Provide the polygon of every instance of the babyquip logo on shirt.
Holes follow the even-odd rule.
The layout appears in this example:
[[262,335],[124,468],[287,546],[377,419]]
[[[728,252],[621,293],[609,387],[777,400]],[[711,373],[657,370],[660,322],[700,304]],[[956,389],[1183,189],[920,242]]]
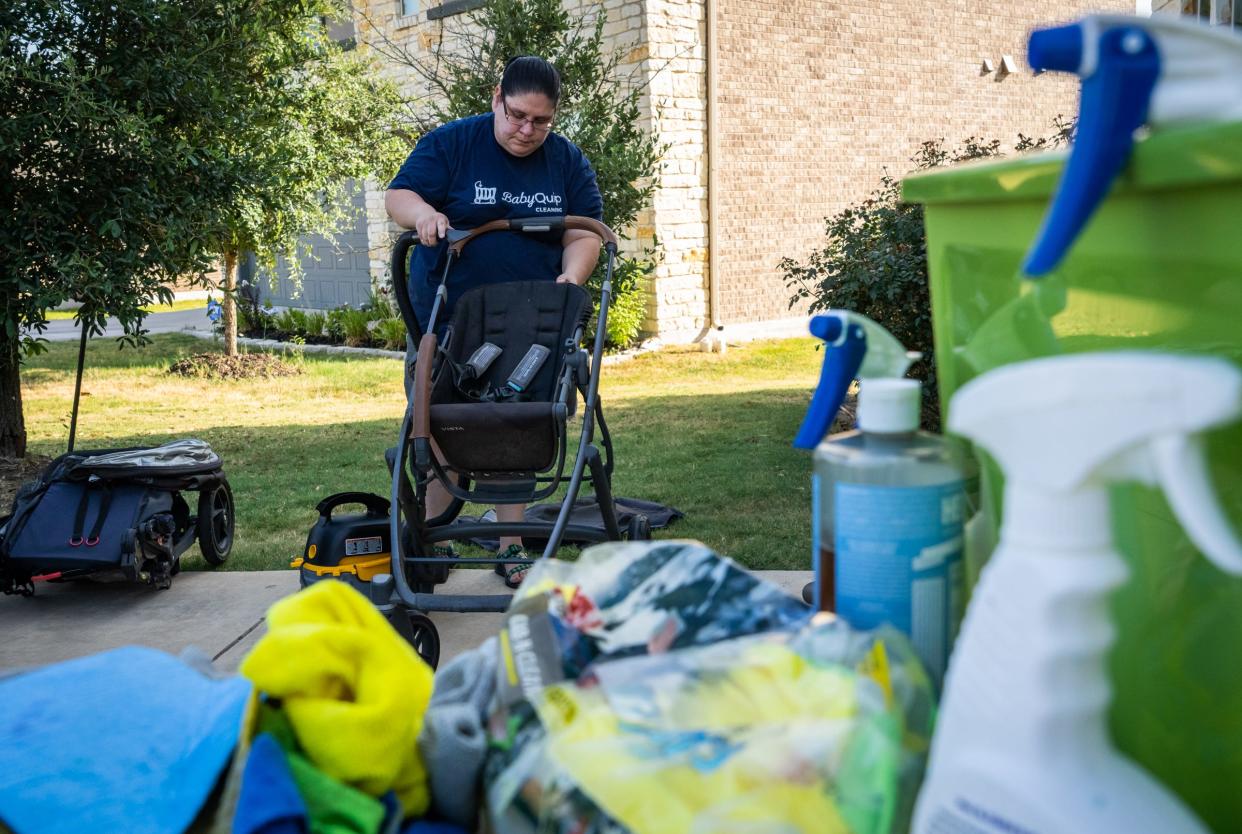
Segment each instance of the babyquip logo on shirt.
[[559,194],[540,192],[528,193],[524,191],[518,194],[514,194],[510,192],[505,192],[500,196],[504,202],[530,210],[536,213],[561,213],[562,198]]
[[476,181],[474,185],[475,189],[474,205],[494,205],[496,202],[496,187],[484,187],[481,181]]

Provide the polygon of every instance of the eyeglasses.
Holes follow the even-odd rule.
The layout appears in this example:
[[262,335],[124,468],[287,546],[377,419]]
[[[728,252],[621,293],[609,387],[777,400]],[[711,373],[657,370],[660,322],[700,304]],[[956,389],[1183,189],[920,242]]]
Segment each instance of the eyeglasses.
[[520,130],[524,125],[529,124],[535,131],[546,132],[551,131],[554,116],[535,117],[515,115],[509,111],[507,104],[502,97],[502,107],[506,118],[509,123]]

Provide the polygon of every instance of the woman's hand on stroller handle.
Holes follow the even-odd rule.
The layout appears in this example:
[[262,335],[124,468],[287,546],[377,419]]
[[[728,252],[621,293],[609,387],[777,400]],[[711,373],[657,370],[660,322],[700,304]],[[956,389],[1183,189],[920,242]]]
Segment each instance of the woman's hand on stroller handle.
[[418,234],[420,243],[429,246],[435,246],[451,227],[448,220],[447,216],[424,203],[427,210],[420,212],[415,224],[415,230]]

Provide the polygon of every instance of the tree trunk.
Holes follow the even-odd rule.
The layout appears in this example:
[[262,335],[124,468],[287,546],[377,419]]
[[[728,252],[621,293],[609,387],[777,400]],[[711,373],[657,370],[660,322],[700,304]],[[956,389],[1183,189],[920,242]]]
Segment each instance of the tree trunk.
[[21,394],[20,367],[20,342],[16,338],[4,340],[0,347],[0,457],[13,458],[25,457],[27,435],[26,435]]
[[237,261],[237,252],[224,252],[223,278],[222,321],[225,344],[225,353],[229,356],[234,356],[238,354],[237,339],[236,290],[235,268]]

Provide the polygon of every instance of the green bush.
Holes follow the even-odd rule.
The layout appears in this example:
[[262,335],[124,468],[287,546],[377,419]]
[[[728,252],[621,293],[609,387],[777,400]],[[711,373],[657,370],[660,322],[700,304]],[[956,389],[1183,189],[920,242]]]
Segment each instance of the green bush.
[[272,309],[268,304],[260,304],[255,300],[243,300],[236,306],[237,320],[237,325],[239,332],[254,338],[269,338],[277,329]]
[[371,320],[380,321],[392,318],[398,314],[390,292],[387,287],[382,287],[377,290],[373,290],[364,308],[371,314]]
[[[923,352],[925,358],[912,369],[911,375],[924,381],[926,387],[924,425],[938,428],[932,326],[922,205],[902,202],[900,181],[885,172],[875,190],[861,202],[825,219],[826,244],[802,262],[786,257],[778,264],[791,291],[790,308],[808,303],[812,313],[832,308],[854,310],[886,326],[909,349]],[[924,141],[911,160],[917,169],[924,170],[950,163],[1001,155],[1001,141],[969,137],[953,150],[946,149],[942,140]],[[1060,146],[1072,136],[1073,124],[1059,116],[1053,120],[1054,135],[1034,140],[1021,134],[1014,150],[1036,150]]]
[[[605,337],[607,346],[621,350],[631,345],[637,337],[646,318],[647,296],[647,277],[655,270],[655,262],[651,258],[652,252],[647,252],[648,258],[634,259],[618,256],[612,279],[613,291]],[[599,298],[599,290],[602,283],[602,267],[605,256],[601,255],[601,267],[590,278],[587,285],[595,298]],[[593,318],[586,334],[589,339],[593,339],[597,319]]]
[[288,309],[275,316],[275,328],[286,335],[305,337],[307,329],[307,315],[304,311],[296,309]]
[[363,309],[353,309],[342,306],[340,319],[343,338],[344,343],[348,346],[357,347],[366,345],[371,341],[370,324],[372,320],[369,310]]
[[406,343],[406,327],[404,321],[398,317],[392,317],[379,320],[375,325],[372,331],[373,338],[388,350],[404,350]]
[[311,312],[306,315],[305,332],[307,338],[322,338],[325,334],[327,319],[326,315],[321,312]]
[[344,318],[345,313],[349,311],[349,307],[338,307],[328,311],[326,315],[325,329],[328,340],[334,344],[343,343],[345,335]]

